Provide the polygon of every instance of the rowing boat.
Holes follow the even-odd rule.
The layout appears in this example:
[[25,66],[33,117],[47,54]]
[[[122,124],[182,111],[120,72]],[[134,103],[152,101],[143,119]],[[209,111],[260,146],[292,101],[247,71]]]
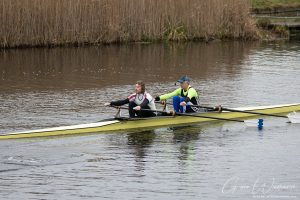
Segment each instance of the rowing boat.
[[[179,126],[184,126],[199,123],[218,121],[217,119],[206,118],[202,118],[199,116],[206,116],[217,117],[227,119],[238,119],[251,117],[255,116],[254,114],[235,112],[209,112],[204,113],[197,113],[196,115],[200,117],[184,116],[164,116],[148,118],[138,119],[131,119],[127,118],[106,120],[94,123],[85,124],[68,126],[57,127],[44,129],[25,131],[21,132],[17,132],[0,135],[0,140],[3,139],[31,138],[36,137],[54,136],[75,134],[96,133],[112,132],[129,130],[138,129],[151,129],[160,127]],[[270,114],[274,114],[287,113],[300,110],[300,103],[295,104],[288,104],[268,106],[248,107],[234,108],[235,110],[250,111],[263,113]]]

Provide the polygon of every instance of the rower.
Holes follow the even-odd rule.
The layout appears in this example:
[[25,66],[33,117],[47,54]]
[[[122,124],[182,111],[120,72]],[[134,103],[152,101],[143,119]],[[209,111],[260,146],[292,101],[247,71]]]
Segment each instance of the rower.
[[107,106],[121,106],[127,104],[129,104],[129,114],[130,118],[138,117],[142,118],[147,117],[152,117],[156,116],[155,112],[156,108],[155,104],[154,99],[145,89],[145,83],[142,81],[137,81],[135,87],[135,93],[134,93],[127,98],[123,100],[119,100],[104,104]]
[[[177,82],[181,83],[180,84],[180,88],[179,88],[174,91],[170,93],[155,97],[155,101],[161,101],[173,98],[173,107],[176,112],[187,113],[198,112],[200,109],[192,105],[198,105],[198,94],[196,90],[190,85],[190,78],[186,75],[180,78]],[[212,110],[206,110],[204,111],[209,111],[220,110],[217,107]]]
[[180,78],[177,82],[181,83],[180,84],[180,88],[179,88],[174,91],[170,93],[155,97],[155,101],[161,101],[173,98],[173,107],[176,112],[182,112],[180,113],[187,112],[196,112],[197,108],[190,106],[193,105],[198,105],[197,99],[198,95],[196,90],[190,86],[190,79],[189,77],[185,75]]

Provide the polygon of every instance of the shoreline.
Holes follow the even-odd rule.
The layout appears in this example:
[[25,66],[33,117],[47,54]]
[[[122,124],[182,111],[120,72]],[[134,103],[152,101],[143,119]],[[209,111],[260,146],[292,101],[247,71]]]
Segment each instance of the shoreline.
[[91,46],[97,47],[115,45],[123,45],[140,44],[144,45],[157,44],[187,43],[193,42],[197,43],[201,43],[224,42],[234,41],[245,42],[270,42],[283,41],[287,41],[291,40],[285,35],[284,37],[280,34],[287,34],[285,33],[278,32],[274,29],[268,29],[260,27],[257,28],[258,34],[259,35],[254,38],[248,39],[250,38],[224,38],[226,39],[212,38],[207,40],[205,39],[195,39],[175,40],[177,41],[171,40],[162,40],[140,41],[127,41],[119,42],[121,41],[106,43],[65,43],[59,44],[37,45],[21,45],[10,47],[0,47],[0,51],[20,49],[41,48],[69,48],[71,47],[76,48],[93,47]]
[[70,0],[59,1],[47,0],[16,0],[12,1],[4,1],[0,6],[0,10],[4,10],[0,19],[1,28],[0,31],[0,48],[32,47],[71,46],[80,46],[106,44],[121,44],[135,42],[202,41],[209,41],[215,39],[239,39],[248,40],[257,38],[257,31],[255,23],[250,14],[250,4],[242,2],[239,0],[213,0],[209,1],[189,0],[188,2],[184,0],[171,0],[167,1],[163,0],[151,1],[144,0],[134,1],[120,0],[116,1],[104,0],[95,1],[91,0],[74,1]]
[[198,43],[203,43],[224,42],[232,42],[236,41],[243,42],[251,42],[266,41],[259,38],[253,39],[234,38],[230,38],[222,39],[214,38],[216,39],[211,39],[207,40],[203,39],[194,39],[178,40],[174,41],[170,40],[169,41],[165,40],[142,41],[132,41],[120,42],[100,43],[85,43],[81,44],[75,43],[56,44],[46,45],[22,45],[11,47],[0,47],[0,51],[19,49],[43,48],[50,48],[48,49],[55,48],[76,48],[93,47],[97,47],[115,45],[132,45],[139,44],[143,45],[160,44],[181,44],[193,42]]
[[[55,6],[51,4],[52,0],[45,0],[45,4],[37,5],[40,11],[32,11],[29,7],[24,9],[19,6],[22,4],[21,0],[16,0],[21,2],[14,7],[12,3],[0,5],[0,7],[10,6],[8,11],[4,12],[3,16],[7,17],[7,21],[0,20],[3,28],[0,31],[0,49],[48,48],[63,47],[78,47],[112,45],[121,45],[135,43],[153,44],[151,43],[201,42],[208,43],[212,41],[266,41],[289,40],[289,30],[283,26],[273,26],[268,18],[262,20],[251,15],[255,10],[257,15],[264,13],[265,11],[272,12],[285,11],[291,8],[300,8],[300,4],[282,4],[263,5],[258,4],[258,0],[252,0],[252,6],[239,3],[239,0],[229,0],[223,3],[237,3],[234,5],[219,5],[217,0],[210,2],[198,2],[190,1],[195,5],[204,7],[190,14],[199,15],[200,19],[193,16],[184,16],[186,10],[193,9],[193,5],[187,5],[174,0],[174,5],[160,1],[155,5],[147,5],[156,9],[160,6],[166,6],[162,10],[156,13],[145,10],[146,13],[138,13],[134,16],[130,16],[132,12],[138,12],[134,9],[146,8],[144,4],[134,5],[134,8],[128,9],[128,5],[121,0],[118,2],[119,10],[113,11],[105,9],[96,4],[95,8],[88,4],[92,0],[85,0],[81,3],[69,5],[85,10],[75,16],[71,7],[64,13],[60,7],[66,4],[64,2]],[[51,8],[56,9],[56,13],[60,18],[54,19],[52,15],[43,13],[42,11]],[[110,12],[122,13],[126,19],[113,16],[109,18]],[[10,14],[10,11],[17,11],[23,9],[20,15]],[[97,14],[95,17],[94,15],[98,8],[107,15]],[[106,2],[107,5],[115,5],[112,3]],[[38,21],[35,17],[43,17]],[[27,0],[25,1],[36,2],[36,0]],[[8,17],[16,17],[16,19],[9,19]],[[174,7],[169,10],[170,4]],[[213,10],[212,14],[206,11]],[[161,14],[168,12],[165,16]],[[105,18],[100,20],[101,16]]]

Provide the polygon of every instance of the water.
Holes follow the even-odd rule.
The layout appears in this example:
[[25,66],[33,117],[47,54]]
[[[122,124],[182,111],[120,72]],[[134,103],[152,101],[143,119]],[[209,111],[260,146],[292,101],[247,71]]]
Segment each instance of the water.
[[[136,131],[130,132],[87,135],[0,141],[0,199],[178,199],[193,199],[197,198],[210,199],[298,199],[300,195],[300,159],[299,146],[300,140],[298,124],[287,124],[283,118],[265,118],[268,124],[262,132],[235,122],[208,124],[179,128],[164,128],[141,132]],[[201,43],[171,44],[139,44],[120,46],[105,46],[99,47],[9,50],[0,52],[0,134],[20,130],[24,130],[98,121],[112,116],[116,111],[106,108],[102,108],[102,104],[112,99],[125,98],[133,91],[133,84],[137,79],[145,80],[147,89],[153,96],[175,89],[174,82],[183,74],[190,75],[193,80],[192,85],[200,91],[202,104],[235,107],[251,105],[267,105],[300,102],[300,53],[300,43],[274,43],[264,44],[249,42],[216,42],[207,44]]]

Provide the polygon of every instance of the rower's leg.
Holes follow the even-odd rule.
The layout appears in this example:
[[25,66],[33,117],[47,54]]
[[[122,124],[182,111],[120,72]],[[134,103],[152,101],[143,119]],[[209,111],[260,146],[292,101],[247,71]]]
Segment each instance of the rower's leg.
[[128,106],[129,110],[129,116],[130,118],[134,118],[135,116],[136,111],[134,109],[132,109],[138,105],[134,102],[132,101],[129,102],[129,108]]
[[180,97],[178,96],[174,96],[173,99],[173,107],[176,112],[179,112],[180,108]]
[[[154,113],[155,112],[142,110],[137,112],[138,117],[144,118],[145,117],[153,117],[157,115]],[[147,106],[143,109],[152,109],[148,106]]]
[[194,105],[190,102],[188,102],[186,106],[186,113],[189,113],[196,112],[197,108],[191,106]]
[[[186,106],[180,106],[180,111],[181,113],[185,113],[186,111]],[[180,97],[180,103],[186,100],[186,98],[184,97]]]

